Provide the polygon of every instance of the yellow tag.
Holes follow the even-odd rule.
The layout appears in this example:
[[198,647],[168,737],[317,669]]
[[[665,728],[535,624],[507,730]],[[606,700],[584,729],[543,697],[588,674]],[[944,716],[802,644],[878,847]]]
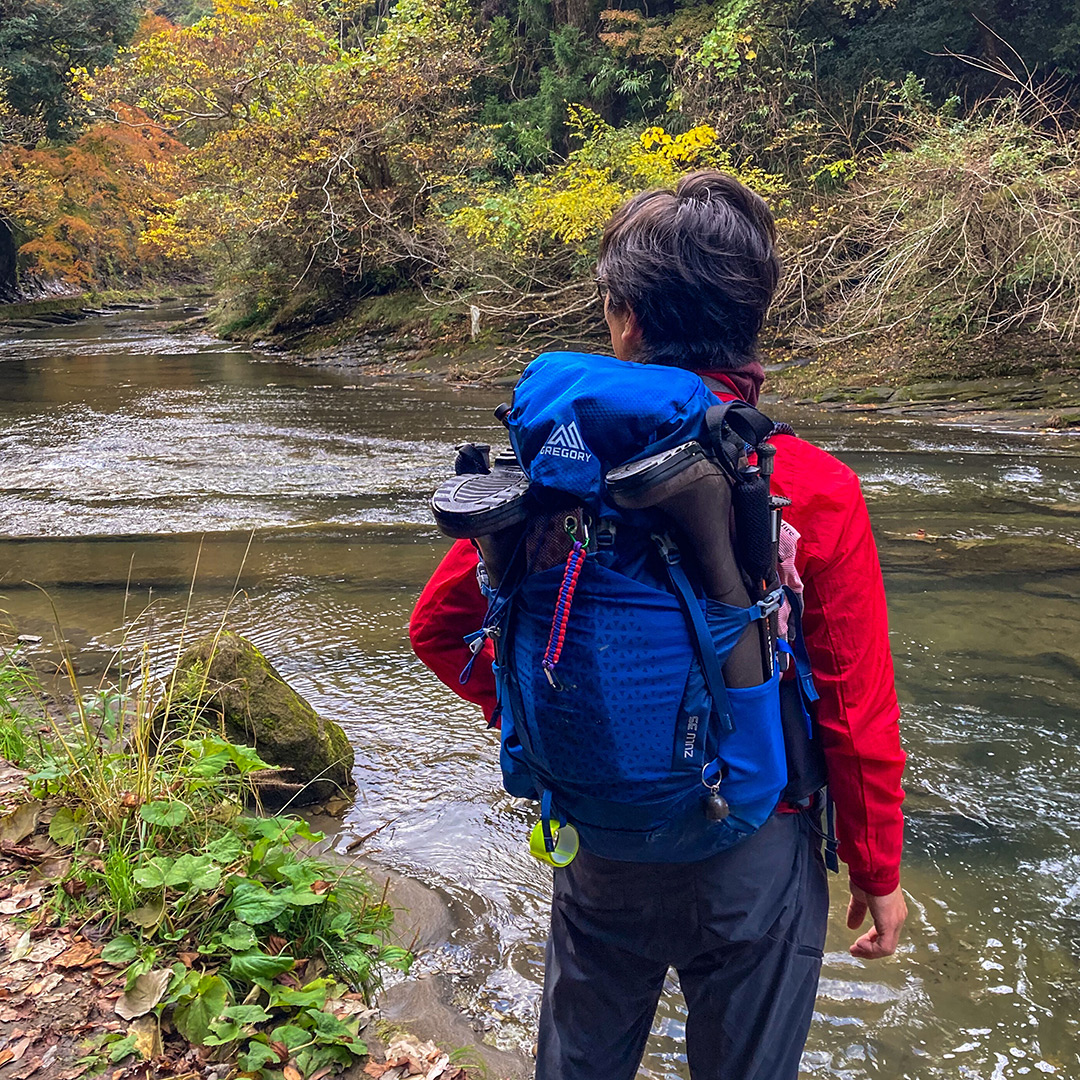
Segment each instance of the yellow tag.
[[549,827],[555,842],[555,849],[549,853],[546,849],[542,822],[537,822],[530,833],[529,842],[529,853],[541,861],[558,868],[567,867],[579,851],[579,836],[574,826],[569,824],[561,826],[557,820],[549,820]]

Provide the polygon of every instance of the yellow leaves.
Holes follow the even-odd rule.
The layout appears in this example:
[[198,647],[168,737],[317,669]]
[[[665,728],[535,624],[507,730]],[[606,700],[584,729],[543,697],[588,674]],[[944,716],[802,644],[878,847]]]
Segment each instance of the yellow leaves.
[[580,106],[570,109],[568,124],[582,142],[565,163],[549,170],[542,178],[517,178],[511,187],[498,188],[490,184],[475,193],[458,192],[468,201],[447,215],[448,225],[475,244],[500,250],[517,257],[527,254],[537,258],[569,248],[584,254],[591,250],[609,217],[625,199],[647,187],[673,187],[688,170],[711,166],[731,173],[766,197],[777,209],[786,206],[789,191],[782,177],[734,160],[730,152],[718,144],[718,132],[706,123],[674,136],[658,124],[636,133],[630,129],[613,129],[593,112]]
[[554,182],[543,182],[526,193],[529,210],[528,233],[551,236],[565,244],[578,244],[599,233],[610,216],[626,197],[627,191],[614,181],[609,171],[587,167],[554,177]]
[[666,133],[662,127],[654,126],[645,130],[640,137],[640,141],[643,148],[647,150],[651,150],[657,147],[669,145],[673,142],[672,137]]
[[699,125],[677,136],[670,135],[660,126],[650,127],[641,135],[637,145],[629,151],[626,163],[632,175],[652,186],[673,186],[685,170],[703,167],[727,167],[730,163],[728,155],[717,147],[718,133],[709,125]]
[[647,129],[641,134],[639,141],[643,150],[653,152],[667,160],[690,164],[695,163],[701,156],[702,152],[714,147],[718,138],[716,130],[709,125],[699,125],[675,137],[668,134],[661,126],[654,126]]

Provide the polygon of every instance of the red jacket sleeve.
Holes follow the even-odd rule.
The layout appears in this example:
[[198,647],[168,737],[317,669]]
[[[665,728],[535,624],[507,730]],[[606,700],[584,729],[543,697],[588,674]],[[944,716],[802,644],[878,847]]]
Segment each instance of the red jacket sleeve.
[[495,682],[491,666],[495,656],[491,641],[486,641],[473,666],[470,678],[463,685],[459,678],[472,656],[463,638],[482,626],[487,606],[476,579],[477,554],[470,541],[460,540],[451,547],[420,595],[410,621],[410,641],[417,656],[445,684],[461,697],[480,706],[490,723],[496,708]]
[[[855,474],[832,456],[799,440],[777,439],[777,479],[786,479],[784,494],[792,498],[791,523],[802,533],[796,563],[805,583],[803,627],[820,699],[817,712],[828,767],[830,791],[836,807],[839,856],[848,864],[850,881],[871,894],[884,895],[898,887],[903,834],[901,777],[905,760],[899,737],[899,715],[889,641],[884,584],[866,505]],[[797,467],[780,476],[781,443],[789,445]]]

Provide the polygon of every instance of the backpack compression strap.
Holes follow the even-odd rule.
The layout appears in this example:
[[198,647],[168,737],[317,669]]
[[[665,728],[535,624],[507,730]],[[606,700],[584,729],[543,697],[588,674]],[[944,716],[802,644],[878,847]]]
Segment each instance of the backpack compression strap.
[[747,403],[737,399],[713,406],[707,410],[705,418],[713,448],[719,459],[722,467],[734,477],[738,462],[746,446],[755,447],[768,439],[773,432],[773,421]]

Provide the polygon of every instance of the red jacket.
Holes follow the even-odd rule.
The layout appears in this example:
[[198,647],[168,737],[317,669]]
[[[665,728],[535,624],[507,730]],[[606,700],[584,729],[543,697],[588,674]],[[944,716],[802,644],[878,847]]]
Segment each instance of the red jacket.
[[[855,473],[829,454],[797,437],[780,435],[771,440],[776,449],[772,491],[793,501],[784,516],[800,534],[794,564],[805,585],[803,626],[820,698],[817,711],[835,806],[840,858],[848,864],[850,881],[871,894],[884,895],[898,887],[903,831],[901,773],[906,758],[899,741],[898,710],[889,642],[884,587],[867,509]],[[487,607],[476,582],[477,555],[470,541],[455,542],[421,594],[411,619],[410,638],[417,656],[456,693],[480,706],[490,720],[496,706],[491,644],[487,641],[468,683],[461,685],[458,678],[470,655],[462,637],[480,626]]]

